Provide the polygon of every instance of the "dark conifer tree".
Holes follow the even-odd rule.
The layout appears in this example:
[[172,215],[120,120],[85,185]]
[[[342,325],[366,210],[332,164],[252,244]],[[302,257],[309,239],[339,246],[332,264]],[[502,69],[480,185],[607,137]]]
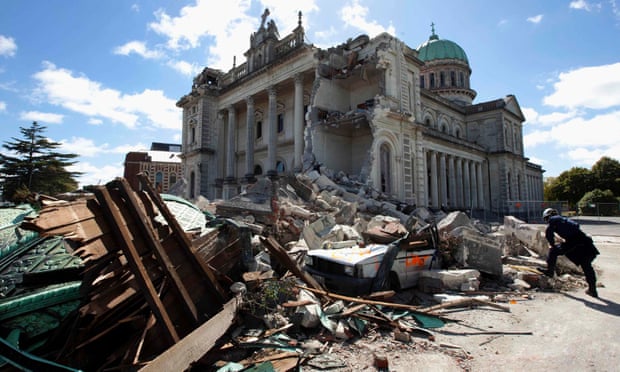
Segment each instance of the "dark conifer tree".
[[56,151],[62,144],[51,141],[41,134],[48,128],[40,125],[35,121],[29,128],[20,127],[23,138],[12,137],[12,141],[7,141],[2,145],[6,151],[0,154],[0,174],[4,177],[3,192],[4,199],[16,202],[23,202],[32,193],[40,193],[50,195],[76,190],[78,186],[75,177],[79,176],[81,172],[70,172],[66,168],[76,163],[75,158],[79,155],[62,153]]

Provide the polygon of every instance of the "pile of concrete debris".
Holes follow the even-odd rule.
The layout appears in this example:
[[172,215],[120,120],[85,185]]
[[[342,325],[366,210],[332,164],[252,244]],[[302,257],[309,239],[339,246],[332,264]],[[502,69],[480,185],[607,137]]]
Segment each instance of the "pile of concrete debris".
[[[96,370],[111,369],[176,370],[238,370],[254,366],[258,370],[290,371],[300,366],[328,365],[316,343],[341,342],[365,336],[370,328],[390,329],[397,340],[410,343],[414,335],[433,342],[433,330],[451,320],[440,312],[445,308],[486,306],[509,311],[502,303],[514,297],[527,297],[529,291],[555,289],[569,285],[584,286],[573,274],[552,280],[541,275],[547,248],[540,228],[506,216],[503,225],[486,225],[457,210],[449,213],[399,203],[351,181],[341,174],[328,176],[315,170],[271,180],[263,179],[229,201],[191,203],[173,195],[159,195],[146,178],[140,174],[141,188],[134,191],[123,178],[89,189],[93,193],[75,201],[46,200],[38,212],[21,212],[0,230],[10,236],[0,251],[1,363],[24,369]],[[559,269],[572,273],[580,273],[568,260],[560,260]],[[39,318],[53,312],[56,320],[42,328]]]

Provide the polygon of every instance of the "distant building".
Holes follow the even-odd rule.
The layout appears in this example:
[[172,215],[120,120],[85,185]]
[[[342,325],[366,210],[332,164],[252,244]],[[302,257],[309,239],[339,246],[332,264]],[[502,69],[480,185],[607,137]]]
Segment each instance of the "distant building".
[[453,41],[440,39],[433,28],[429,39],[414,49],[387,32],[372,38],[362,35],[325,50],[306,43],[300,12],[297,28],[281,39],[274,21],[267,21],[267,10],[258,29],[249,38],[249,48],[245,53],[246,61],[226,72],[207,67],[194,78],[190,93],[180,98],[176,105],[183,109],[182,140],[185,178],[188,182],[186,197],[192,199],[202,194],[209,199],[221,198],[228,199],[239,193],[244,184],[255,182],[257,177],[274,176],[283,172],[306,170],[320,164],[366,186],[408,203],[439,208],[464,209],[479,213],[505,214],[516,208],[540,208],[543,197],[543,168],[524,157],[522,128],[525,118],[514,95],[480,103],[472,103],[477,93],[470,85],[471,68],[465,51]]
[[136,176],[139,173],[144,173],[159,192],[165,193],[179,180],[183,177],[183,165],[180,157],[181,153],[181,145],[175,144],[157,143],[153,142],[149,151],[140,151],[127,153],[124,165],[124,177],[134,189],[138,189],[138,180]]

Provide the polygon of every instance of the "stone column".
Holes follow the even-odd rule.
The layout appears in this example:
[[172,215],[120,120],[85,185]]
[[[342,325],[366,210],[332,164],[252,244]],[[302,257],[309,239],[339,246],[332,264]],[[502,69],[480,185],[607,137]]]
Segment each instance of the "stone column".
[[252,183],[255,182],[254,171],[254,157],[255,125],[255,121],[254,100],[252,96],[248,96],[246,99],[247,112],[246,123],[246,132],[247,137],[246,150],[246,172],[245,177],[248,183]]
[[235,161],[235,137],[236,115],[236,111],[232,105],[227,108],[228,114],[227,141],[226,169],[226,180],[235,179],[234,167]]
[[297,73],[294,77],[295,92],[294,101],[294,160],[293,169],[298,172],[302,170],[304,139],[304,113],[303,106],[304,108],[303,99],[303,76]]
[[470,171],[469,160],[465,159],[464,158],[463,164],[463,168],[464,190],[464,197],[463,204],[465,208],[470,208],[471,206],[471,200],[470,177]]
[[448,158],[448,170],[449,176],[448,174],[449,184],[449,206],[454,209],[457,205],[456,185],[455,166],[455,159],[453,155]]
[[484,196],[484,190],[482,172],[483,163],[477,163],[476,169],[476,173],[478,188],[478,205],[481,209],[485,207]]
[[471,192],[472,208],[478,208],[478,199],[477,199],[479,184],[478,186],[476,175],[476,162],[472,161],[470,164],[470,170],[471,188]]
[[434,151],[429,151],[430,158],[431,162],[431,202],[433,207],[439,207],[439,195],[438,176],[437,167],[438,169],[437,160],[437,153]]
[[442,151],[439,155],[439,170],[440,178],[439,176],[441,194],[440,195],[440,206],[444,206],[447,205],[447,180],[446,159],[446,155]]
[[277,154],[276,150],[277,144],[277,103],[276,99],[277,99],[275,86],[270,86],[268,89],[268,144],[267,171],[268,176],[277,176],[276,159]]
[[462,159],[459,157],[460,158],[456,158],[456,179],[458,182],[457,189],[456,202],[456,206],[461,208],[465,205],[464,201],[463,190],[464,186],[463,173],[462,171],[463,167]]
[[236,116],[236,110],[232,105],[227,108],[228,114],[227,134],[226,145],[226,176],[224,181],[223,194],[223,198],[227,200],[236,195],[236,188],[237,190],[235,175],[235,164],[236,160],[235,155],[235,138]]

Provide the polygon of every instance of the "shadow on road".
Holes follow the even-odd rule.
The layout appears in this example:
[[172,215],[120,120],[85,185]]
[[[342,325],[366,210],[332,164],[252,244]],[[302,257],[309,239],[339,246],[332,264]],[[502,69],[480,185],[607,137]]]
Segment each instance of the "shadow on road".
[[604,299],[600,297],[596,299],[595,298],[589,299],[579,298],[567,293],[562,293],[567,297],[582,302],[586,306],[595,310],[601,311],[601,312],[616,316],[620,316],[620,304],[613,301]]
[[574,218],[575,221],[582,225],[615,225],[619,224],[618,222],[607,220],[587,220],[576,218]]

